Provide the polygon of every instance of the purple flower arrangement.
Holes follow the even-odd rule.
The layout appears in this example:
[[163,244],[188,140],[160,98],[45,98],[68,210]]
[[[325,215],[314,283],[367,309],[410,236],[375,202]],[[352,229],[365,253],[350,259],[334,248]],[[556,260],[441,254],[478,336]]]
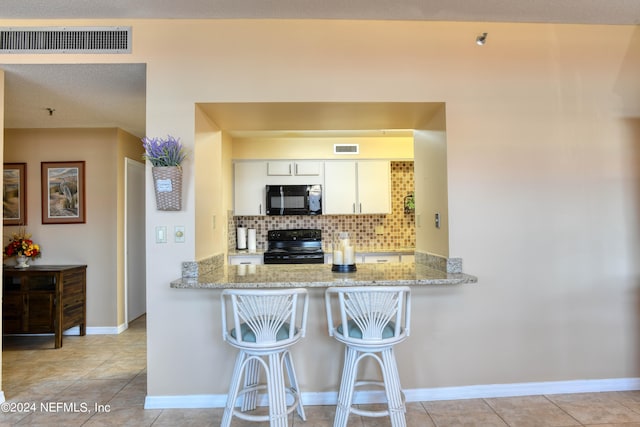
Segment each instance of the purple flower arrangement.
[[186,155],[184,147],[179,138],[168,135],[166,139],[158,137],[153,138],[145,137],[142,139],[145,152],[142,159],[149,160],[154,167],[171,166],[180,166]]

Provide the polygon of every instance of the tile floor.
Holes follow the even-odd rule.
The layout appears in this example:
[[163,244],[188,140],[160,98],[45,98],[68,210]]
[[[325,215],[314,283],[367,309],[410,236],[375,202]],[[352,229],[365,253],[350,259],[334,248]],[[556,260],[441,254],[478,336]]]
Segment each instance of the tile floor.
[[[0,414],[0,426],[155,426],[219,426],[222,409],[183,409],[143,410],[146,388],[146,365],[145,317],[133,321],[128,330],[119,335],[91,335],[84,337],[65,336],[63,348],[57,350],[53,349],[53,337],[3,337],[3,390],[8,403],[35,405],[35,410]],[[425,402],[415,402],[407,404],[407,424],[414,427],[447,426],[532,426],[613,426],[640,427],[640,391],[554,395]],[[333,406],[306,406],[307,421],[303,422],[294,415],[290,425],[312,427],[332,426],[334,410]],[[387,418],[362,418],[351,415],[349,427],[390,426]],[[263,427],[269,423],[252,423],[234,419],[232,427],[247,426]]]

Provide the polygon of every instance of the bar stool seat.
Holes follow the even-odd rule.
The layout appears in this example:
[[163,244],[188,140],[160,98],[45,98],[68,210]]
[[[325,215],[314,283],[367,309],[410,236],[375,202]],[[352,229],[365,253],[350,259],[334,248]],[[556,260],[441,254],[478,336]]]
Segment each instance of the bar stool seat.
[[[346,427],[350,412],[362,416],[376,417],[389,416],[393,427],[406,427],[405,414],[406,410],[394,353],[394,346],[408,338],[410,330],[410,288],[397,286],[367,286],[365,287],[331,287],[326,290],[325,297],[329,335],[345,345],[345,357],[334,423],[334,427]],[[353,406],[353,400],[356,387],[365,386],[380,386],[384,388],[387,402],[387,409],[380,411],[363,410]],[[359,363],[367,357],[373,358],[378,364],[382,373],[382,381],[365,381],[357,379]],[[334,323],[333,311],[340,312]]]
[[[223,290],[221,295],[222,315],[222,333],[224,341],[239,350],[236,360],[222,420],[221,427],[229,427],[233,416],[250,421],[269,421],[272,427],[286,427],[288,415],[296,410],[301,419],[306,420],[298,383],[289,349],[305,335],[308,309],[308,292],[304,289],[253,289],[249,290],[231,289]],[[269,415],[254,415],[245,412],[255,410],[258,405],[259,391],[266,390],[269,407]],[[266,384],[260,383],[260,372],[266,373]],[[236,409],[236,402],[242,395],[242,404],[240,410]],[[285,370],[290,384],[285,384]],[[292,403],[287,404],[287,396],[291,397]]]

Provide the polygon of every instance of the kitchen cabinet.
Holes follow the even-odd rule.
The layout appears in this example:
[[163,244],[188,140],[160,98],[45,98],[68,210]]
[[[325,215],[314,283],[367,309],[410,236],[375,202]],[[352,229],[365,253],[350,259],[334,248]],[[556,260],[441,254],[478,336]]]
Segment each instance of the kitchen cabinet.
[[321,176],[322,166],[322,161],[285,161],[280,160],[276,161],[267,161],[267,176]]
[[22,269],[11,267],[3,267],[3,334],[34,334],[53,333],[55,338],[55,348],[62,348],[62,335],[65,330],[75,326],[79,326],[79,335],[84,336],[86,332],[86,265],[51,266],[37,265]]
[[323,194],[324,206],[324,213],[329,214],[387,214],[391,212],[390,178],[390,162],[385,160],[367,160],[363,161],[325,161],[325,186]]
[[229,265],[258,265],[263,264],[263,255],[255,254],[248,254],[244,255],[229,255]]
[[234,165],[234,216],[244,216],[265,215],[265,179],[267,175],[267,162],[263,161],[252,161],[248,162],[236,162]]
[[363,263],[396,263],[400,262],[400,255],[390,255],[392,254],[384,255],[379,255],[373,254],[371,255],[363,255]]
[[308,185],[323,184],[323,161],[304,160],[294,161],[288,160],[284,161],[278,160],[250,160],[234,162],[234,216],[246,216],[265,215],[265,202],[266,198],[265,185]]

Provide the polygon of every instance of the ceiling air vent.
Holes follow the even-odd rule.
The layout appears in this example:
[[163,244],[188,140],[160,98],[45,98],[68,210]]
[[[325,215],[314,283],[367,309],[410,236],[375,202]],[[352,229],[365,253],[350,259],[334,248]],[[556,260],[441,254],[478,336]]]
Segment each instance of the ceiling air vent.
[[334,154],[359,154],[359,144],[334,144]]
[[33,54],[52,53],[88,53],[92,54],[101,53],[131,53],[131,27],[0,27],[0,53]]

